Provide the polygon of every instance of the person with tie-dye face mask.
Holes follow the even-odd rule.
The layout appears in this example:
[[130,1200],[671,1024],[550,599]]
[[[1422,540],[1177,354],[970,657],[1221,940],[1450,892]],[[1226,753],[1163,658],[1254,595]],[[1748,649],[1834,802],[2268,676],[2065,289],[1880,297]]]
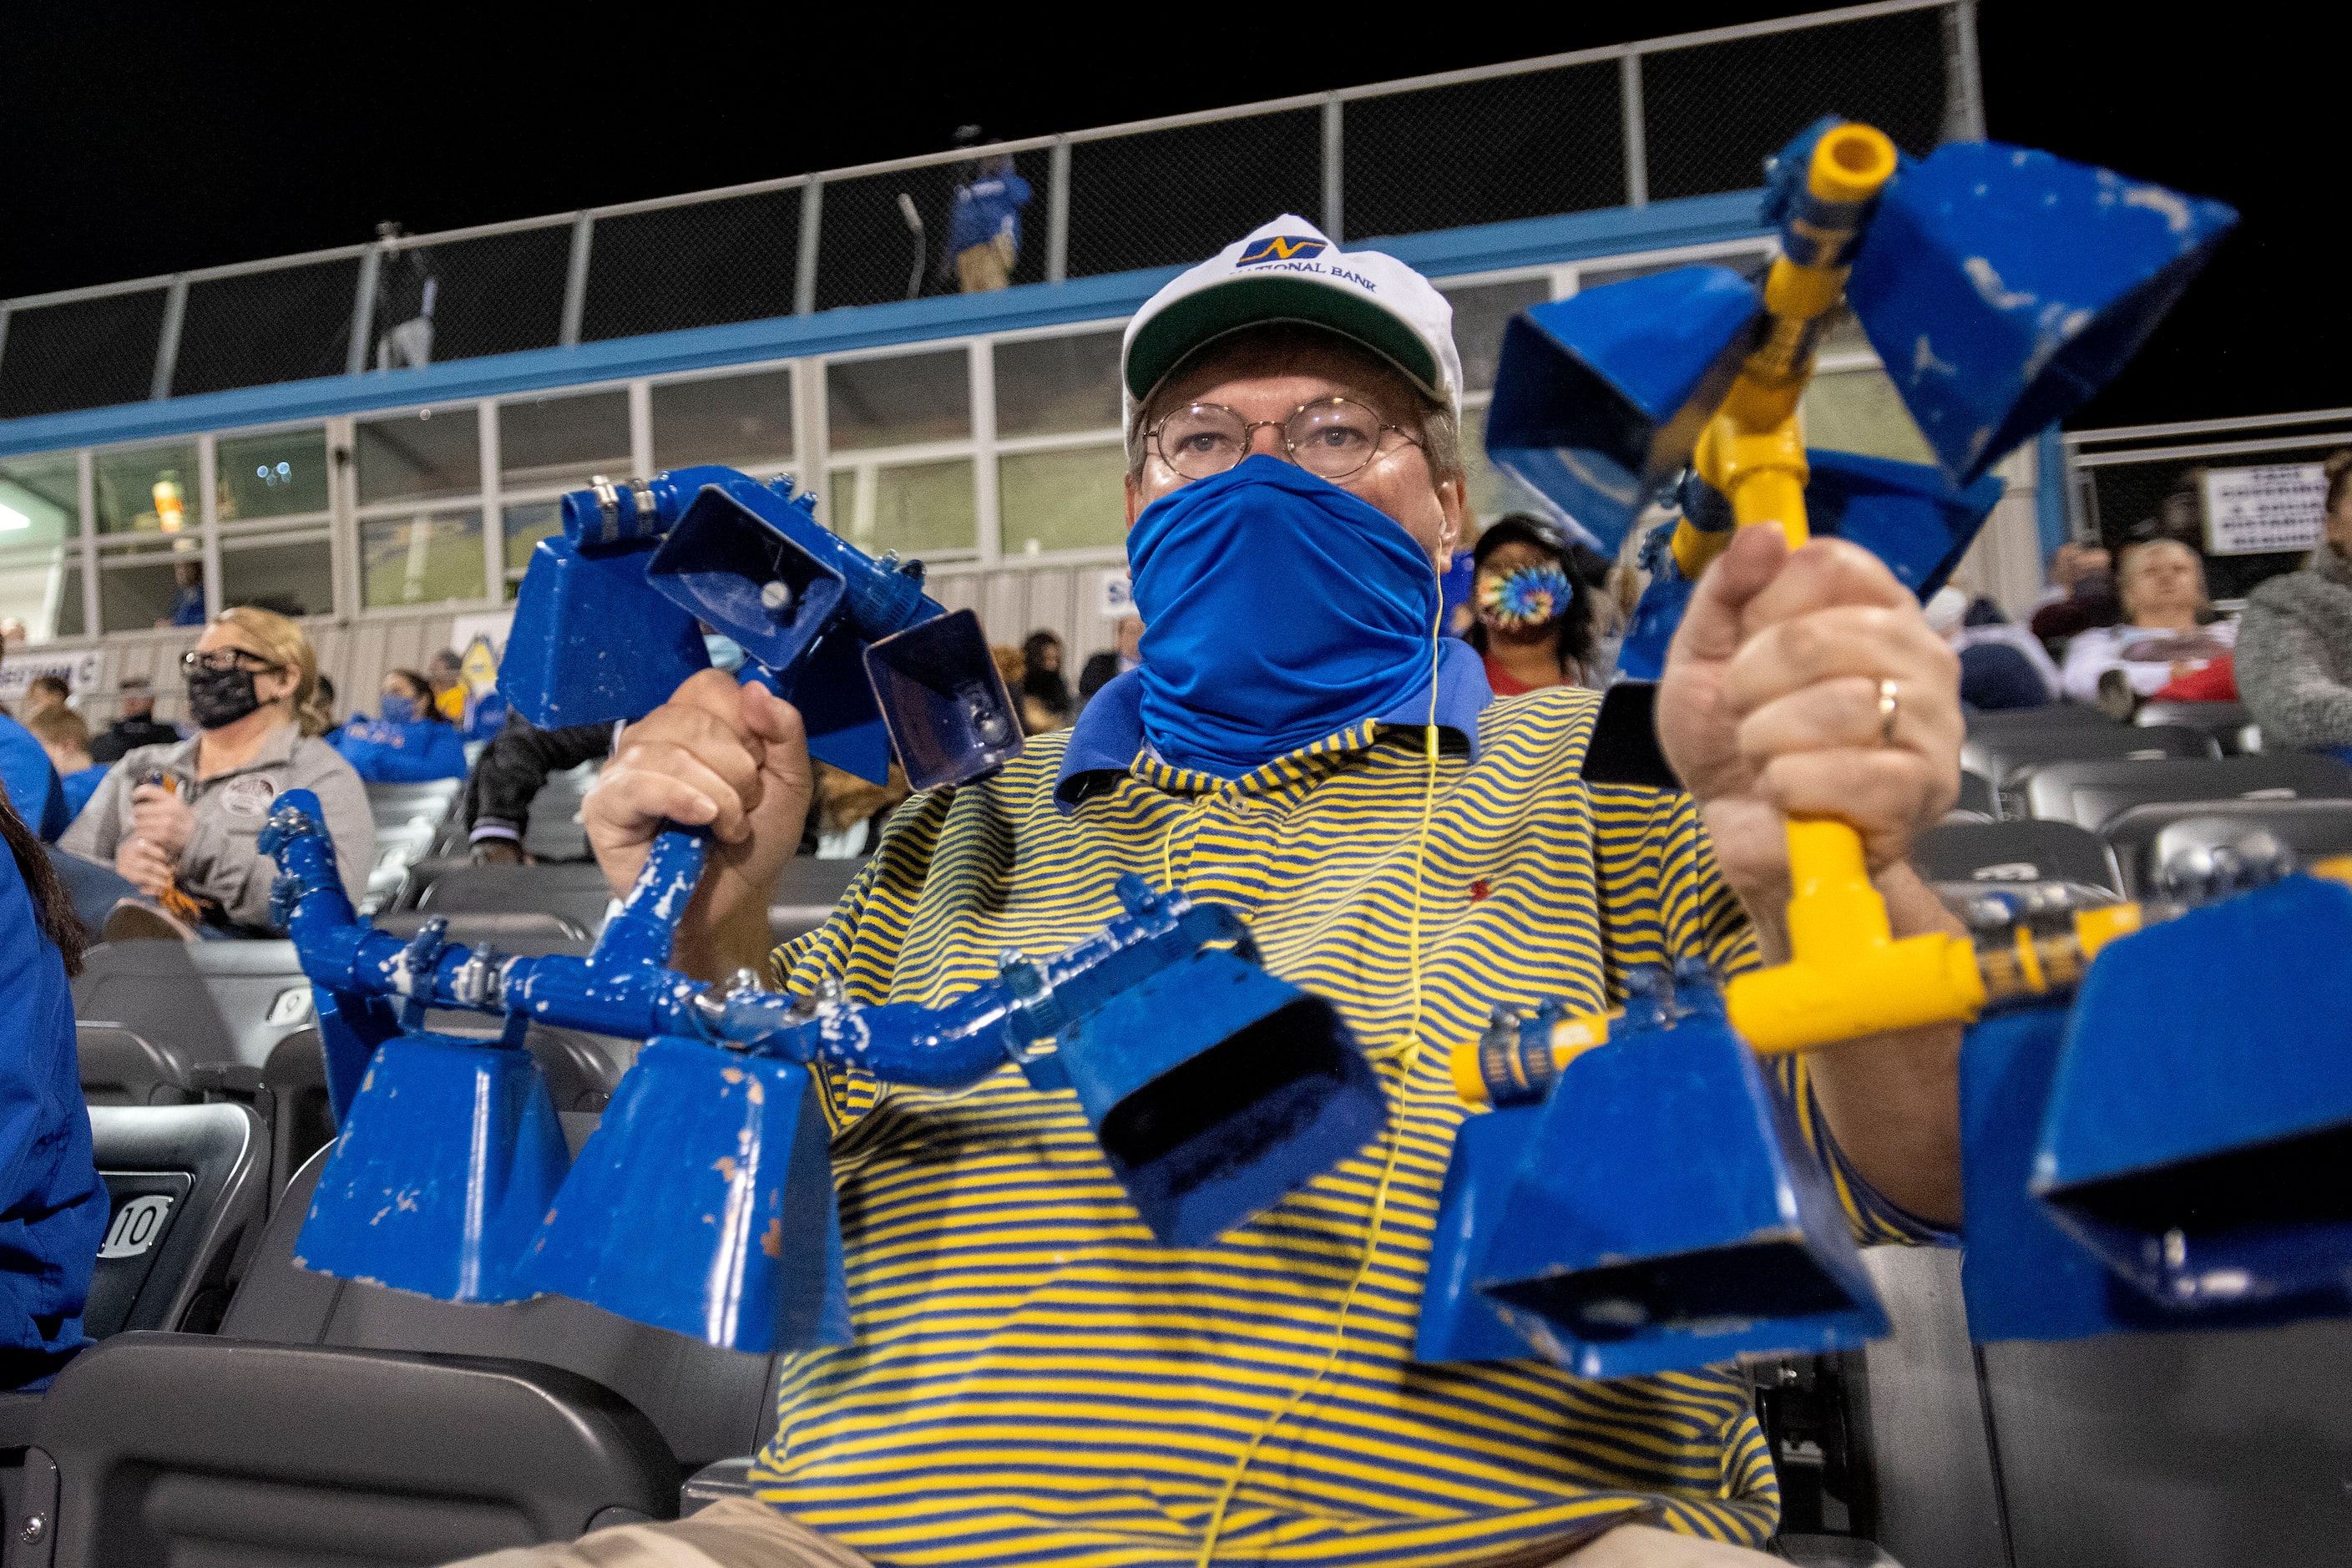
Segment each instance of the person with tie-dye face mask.
[[1580,578],[1580,552],[1555,524],[1528,514],[1513,513],[1503,517],[1481,533],[1474,548],[1473,620],[1465,637],[1482,655],[1489,685],[1497,696],[1509,696],[1556,685],[1596,685],[1592,591]]

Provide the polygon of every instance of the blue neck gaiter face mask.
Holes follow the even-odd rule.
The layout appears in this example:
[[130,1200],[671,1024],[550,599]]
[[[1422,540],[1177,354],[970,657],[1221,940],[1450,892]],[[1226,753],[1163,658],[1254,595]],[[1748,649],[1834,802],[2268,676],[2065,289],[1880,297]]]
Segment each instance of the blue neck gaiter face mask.
[[1432,563],[1401,524],[1360,498],[1287,462],[1257,454],[1221,475],[1187,485],[1147,507],[1128,535],[1134,602],[1146,625],[1140,669],[1142,727],[1153,752],[1171,765],[1232,779],[1368,717],[1388,712],[1430,685],[1432,640],[1440,592]]

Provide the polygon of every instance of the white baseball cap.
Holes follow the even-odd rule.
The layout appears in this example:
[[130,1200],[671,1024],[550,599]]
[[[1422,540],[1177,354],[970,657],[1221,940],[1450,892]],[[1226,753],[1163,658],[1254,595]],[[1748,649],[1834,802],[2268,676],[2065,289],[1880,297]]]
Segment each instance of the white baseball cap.
[[1453,335],[1451,303],[1418,272],[1382,252],[1340,252],[1313,224],[1286,213],[1172,280],[1153,296],[1128,324],[1122,348],[1122,382],[1129,410],[1196,349],[1235,330],[1266,323],[1297,322],[1332,330],[1380,355],[1425,394],[1460,412],[1461,366]]

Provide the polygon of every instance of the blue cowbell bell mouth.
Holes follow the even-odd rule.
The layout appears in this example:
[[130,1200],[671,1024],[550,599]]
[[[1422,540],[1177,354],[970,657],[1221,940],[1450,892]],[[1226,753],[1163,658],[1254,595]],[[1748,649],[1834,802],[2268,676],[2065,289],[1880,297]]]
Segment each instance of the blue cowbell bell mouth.
[[1432,561],[1402,524],[1359,497],[1292,464],[1261,453],[1220,475],[1189,484],[1146,507],[1128,535],[1134,599],[1144,624],[1140,708],[1145,738],[1163,762],[1230,779],[1397,705],[1429,685],[1440,589]]

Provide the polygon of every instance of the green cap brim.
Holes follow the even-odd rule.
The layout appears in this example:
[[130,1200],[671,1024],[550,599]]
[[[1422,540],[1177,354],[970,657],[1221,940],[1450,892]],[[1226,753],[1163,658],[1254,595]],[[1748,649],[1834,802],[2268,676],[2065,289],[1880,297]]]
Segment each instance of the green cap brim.
[[1277,275],[1237,277],[1169,304],[1140,329],[1127,353],[1127,387],[1139,404],[1195,349],[1234,330],[1261,323],[1296,322],[1325,328],[1362,344],[1392,363],[1430,397],[1442,399],[1433,353],[1417,334],[1394,314],[1352,291]]

